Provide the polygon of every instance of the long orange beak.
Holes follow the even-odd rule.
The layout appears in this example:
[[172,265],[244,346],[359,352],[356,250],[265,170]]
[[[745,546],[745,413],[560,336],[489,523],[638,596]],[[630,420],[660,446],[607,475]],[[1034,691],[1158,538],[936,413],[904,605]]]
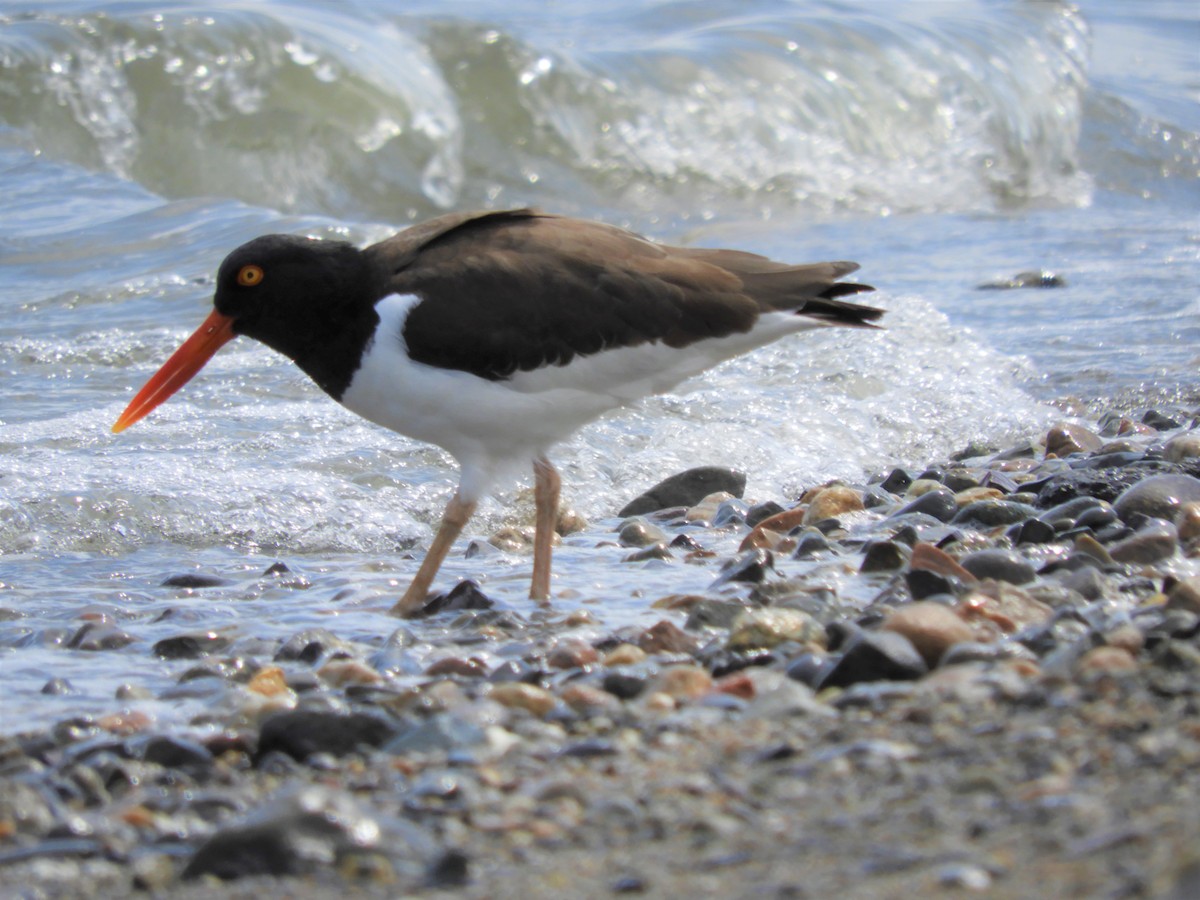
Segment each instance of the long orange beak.
[[184,342],[154,376],[148,381],[131,402],[112,427],[113,433],[119,433],[144,417],[171,396],[192,378],[222,346],[235,337],[232,327],[233,319],[214,310],[196,332]]

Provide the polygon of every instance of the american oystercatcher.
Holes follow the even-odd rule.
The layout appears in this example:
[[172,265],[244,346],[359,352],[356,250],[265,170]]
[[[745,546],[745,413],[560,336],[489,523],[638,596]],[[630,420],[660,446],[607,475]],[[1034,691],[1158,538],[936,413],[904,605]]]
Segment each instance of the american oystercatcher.
[[419,224],[363,250],[345,242],[280,235],[261,236],[234,250],[219,267],[213,312],[138,393],[112,428],[118,433],[148,414],[192,378],[221,346],[239,334],[252,337],[290,358],[327,393],[350,410],[391,430],[445,448],[461,465],[460,481],[424,560],[393,614],[412,615],[426,602],[435,574],[481,498],[498,476],[533,462],[536,520],[531,597],[544,602],[550,598],[551,548],[561,481],[546,455],[550,447],[602,413],[675,386],[711,366],[795,332],[828,325],[869,327],[884,311],[839,299],[873,288],[837,280],[859,267],[849,261],[790,266],[744,251],[666,247],[614,226],[521,209],[450,214]]

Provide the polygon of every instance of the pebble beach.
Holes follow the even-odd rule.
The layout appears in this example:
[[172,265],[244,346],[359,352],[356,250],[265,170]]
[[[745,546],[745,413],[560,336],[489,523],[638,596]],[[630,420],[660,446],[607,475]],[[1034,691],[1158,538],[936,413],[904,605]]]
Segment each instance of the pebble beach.
[[[65,645],[100,655],[140,642],[148,655],[177,662],[178,679],[158,700],[204,697],[205,712],[180,728],[162,729],[138,707],[146,688],[122,684],[108,714],[67,718],[45,729],[8,734],[0,745],[0,882],[9,896],[333,897],[614,895],[767,897],[944,895],[1193,897],[1200,886],[1200,816],[1193,801],[1200,783],[1200,442],[1195,408],[1106,416],[1089,427],[1067,420],[1010,448],[973,446],[923,470],[894,468],[865,483],[817,484],[798,498],[743,498],[739,472],[704,469],[672,479],[601,526],[562,516],[563,541],[611,558],[611,565],[701,567],[713,576],[704,592],[643,597],[657,621],[645,627],[597,628],[598,614],[498,603],[469,581],[430,601],[419,640],[406,622],[372,640],[313,628],[279,641],[239,640],[192,625],[150,643],[144,619],[85,616]],[[217,589],[252,592],[266,579],[294,591],[320,589],[279,562],[240,585],[163,573],[180,611]],[[50,678],[43,693],[70,693],[72,684]],[[505,546],[520,529],[504,529],[489,544]]]

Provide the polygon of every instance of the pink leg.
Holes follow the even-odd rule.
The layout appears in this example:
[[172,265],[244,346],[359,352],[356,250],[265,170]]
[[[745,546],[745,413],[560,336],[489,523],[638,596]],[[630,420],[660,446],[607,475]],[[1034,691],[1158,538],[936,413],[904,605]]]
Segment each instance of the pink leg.
[[533,570],[530,593],[530,599],[546,602],[550,600],[550,585],[552,545],[558,514],[561,480],[554,466],[543,456],[534,461],[535,487],[535,503],[536,511]]
[[456,493],[445,509],[439,529],[416,575],[404,595],[390,610],[390,614],[408,618],[426,602],[431,585],[444,559],[476,508],[475,501],[465,501]]

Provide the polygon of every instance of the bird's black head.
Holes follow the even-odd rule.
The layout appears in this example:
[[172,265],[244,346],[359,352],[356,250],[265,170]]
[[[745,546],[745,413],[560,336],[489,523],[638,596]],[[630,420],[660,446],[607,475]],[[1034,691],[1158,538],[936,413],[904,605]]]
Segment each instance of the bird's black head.
[[323,388],[333,394],[345,378],[331,374],[331,368],[341,368],[333,359],[357,358],[378,320],[373,308],[380,296],[376,277],[362,252],[347,242],[309,239],[290,235],[266,235],[243,244],[226,257],[218,272],[214,303],[216,310],[232,319],[232,331],[252,337],[294,360]]

